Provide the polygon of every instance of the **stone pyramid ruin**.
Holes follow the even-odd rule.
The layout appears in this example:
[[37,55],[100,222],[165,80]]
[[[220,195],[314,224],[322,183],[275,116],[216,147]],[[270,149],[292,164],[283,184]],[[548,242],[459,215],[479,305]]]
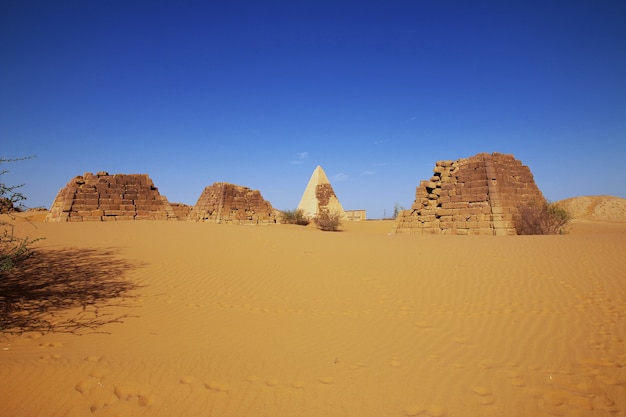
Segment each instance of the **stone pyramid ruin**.
[[513,220],[519,206],[531,202],[545,202],[545,198],[536,185],[531,171],[512,155],[496,153],[483,153],[454,161],[438,161],[434,169],[434,175],[428,180],[423,180],[417,188],[415,200],[410,210],[401,211],[397,217],[394,229],[394,233],[427,234],[485,235],[516,235]]
[[74,178],[63,188],[58,193],[46,218],[46,222],[87,221],[144,220],[177,220],[175,214],[166,197],[161,195],[151,179],[147,174],[118,174],[110,175],[106,172],[98,172],[97,174],[89,173]]
[[345,212],[334,191],[326,175],[321,166],[317,166],[313,172],[299,203],[297,209],[302,210],[305,215],[310,218],[315,217],[324,212],[329,213],[336,213],[340,215],[342,219],[346,218]]
[[218,182],[206,187],[189,214],[188,220],[230,224],[269,224],[276,223],[277,214],[268,201],[264,200],[259,191],[245,187],[223,182]]

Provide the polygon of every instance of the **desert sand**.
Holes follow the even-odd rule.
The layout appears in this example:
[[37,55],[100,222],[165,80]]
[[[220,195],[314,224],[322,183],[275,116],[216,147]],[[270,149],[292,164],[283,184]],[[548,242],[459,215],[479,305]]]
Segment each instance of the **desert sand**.
[[[46,239],[35,243],[40,261],[31,265],[38,273],[22,280],[54,279],[57,285],[47,285],[49,306],[70,304],[75,307],[23,316],[25,322],[45,319],[57,331],[0,334],[0,416],[565,416],[626,416],[626,222],[575,222],[570,234],[558,236],[425,236],[391,235],[392,221],[345,222],[343,232],[333,233],[295,225],[235,226],[188,222],[146,221],[65,223],[43,223],[36,215],[32,223],[16,221],[18,233]],[[91,291],[98,300],[82,307],[89,295]]]

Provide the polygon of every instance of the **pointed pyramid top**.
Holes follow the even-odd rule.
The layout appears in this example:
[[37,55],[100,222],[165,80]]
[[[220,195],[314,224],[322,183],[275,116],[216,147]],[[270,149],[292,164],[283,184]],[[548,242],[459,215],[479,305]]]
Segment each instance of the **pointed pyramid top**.
[[343,216],[345,215],[342,207],[333,190],[329,180],[321,166],[318,165],[313,172],[297,208],[304,211],[305,215],[312,217],[317,216],[320,210],[324,210],[338,212]]
[[309,182],[314,181],[315,185],[320,184],[330,184],[330,182],[324,171],[320,165],[318,165],[315,169],[313,173]]

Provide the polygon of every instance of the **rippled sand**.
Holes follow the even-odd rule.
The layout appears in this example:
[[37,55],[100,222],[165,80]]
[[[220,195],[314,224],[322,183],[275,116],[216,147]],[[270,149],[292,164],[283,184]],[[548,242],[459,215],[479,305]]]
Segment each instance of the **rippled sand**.
[[[23,324],[45,322],[58,332],[4,333],[0,339],[0,416],[553,416],[626,416],[626,223],[576,223],[571,234],[560,236],[391,236],[392,222],[374,221],[346,224],[343,233],[324,233],[308,227],[282,225],[254,227],[181,222],[39,223],[18,222],[18,232],[47,238],[37,243],[41,262],[30,265],[32,275],[19,277],[33,292],[40,279],[45,283],[48,313],[21,315]],[[55,287],[51,282],[63,282],[68,288]]]

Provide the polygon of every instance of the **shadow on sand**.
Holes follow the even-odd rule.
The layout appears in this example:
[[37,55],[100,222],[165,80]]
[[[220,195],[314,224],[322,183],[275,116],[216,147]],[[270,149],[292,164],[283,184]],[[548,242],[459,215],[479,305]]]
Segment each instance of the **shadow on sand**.
[[106,307],[117,306],[134,307],[130,302],[135,296],[132,292],[140,286],[124,277],[128,271],[142,266],[142,264],[120,258],[116,250],[70,248],[57,250],[38,250],[11,272],[0,276],[0,333],[46,332],[62,332],[79,334],[86,332],[98,332],[98,328],[106,324],[121,322],[130,315],[115,315],[105,312]]

